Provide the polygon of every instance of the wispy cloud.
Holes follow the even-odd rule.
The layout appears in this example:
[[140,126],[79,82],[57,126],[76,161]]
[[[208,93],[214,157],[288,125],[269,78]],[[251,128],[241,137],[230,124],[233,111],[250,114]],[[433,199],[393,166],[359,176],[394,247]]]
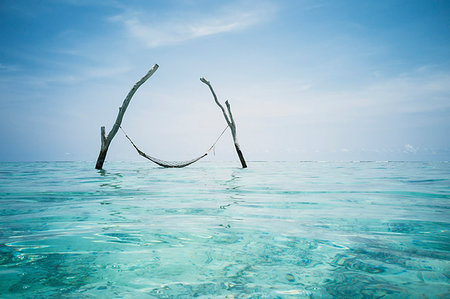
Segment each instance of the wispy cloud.
[[[308,77],[301,80],[288,80],[268,82],[257,85],[235,87],[236,93],[233,98],[242,99],[240,104],[242,107],[240,113],[246,117],[285,118],[298,118],[297,122],[318,123],[329,123],[352,122],[370,119],[381,124],[389,118],[395,123],[399,117],[413,117],[430,113],[438,113],[433,119],[424,117],[415,120],[414,125],[422,125],[426,122],[437,121],[442,121],[442,114],[450,110],[450,103],[448,99],[450,95],[450,74],[436,70],[424,72],[421,69],[395,77],[387,77],[378,79],[374,82],[351,86],[338,92],[329,92],[324,86],[310,78],[312,83],[308,83]],[[258,107],[256,112],[254,106]]]
[[0,71],[16,71],[17,69],[17,67],[12,65],[7,65],[0,63]]
[[188,13],[167,18],[164,20],[159,20],[147,21],[145,16],[137,12],[130,13],[128,12],[111,18],[110,21],[122,23],[129,34],[143,43],[149,48],[153,48],[161,46],[175,44],[192,39],[229,32],[242,30],[249,27],[262,22],[267,19],[273,12],[273,7],[261,6],[258,8],[237,11],[235,10],[223,10],[210,13],[204,15]]

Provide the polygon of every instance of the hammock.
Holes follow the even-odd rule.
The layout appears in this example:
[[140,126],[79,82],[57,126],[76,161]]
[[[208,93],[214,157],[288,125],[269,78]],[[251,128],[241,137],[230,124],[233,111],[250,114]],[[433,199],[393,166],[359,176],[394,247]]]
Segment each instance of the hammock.
[[208,154],[215,146],[228,127],[228,126],[224,129],[217,139],[213,144],[208,150],[207,152],[200,156],[190,160],[186,161],[167,161],[163,160],[150,156],[146,154],[138,148],[128,135],[126,133],[120,125],[120,128],[126,137],[137,151],[139,155],[147,159],[160,166],[167,168],[182,168],[194,163],[198,161],[208,155]]

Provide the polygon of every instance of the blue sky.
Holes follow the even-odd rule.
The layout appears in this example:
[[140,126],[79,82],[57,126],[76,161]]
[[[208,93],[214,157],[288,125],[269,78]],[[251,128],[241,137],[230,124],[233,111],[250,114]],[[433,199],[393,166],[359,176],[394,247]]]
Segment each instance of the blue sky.
[[[207,87],[198,80],[203,76],[210,80],[221,101],[229,100],[235,115],[240,143],[247,160],[450,160],[450,3],[446,1],[141,1],[91,1],[85,0],[49,1],[7,1],[0,2],[0,161],[69,160],[96,160],[100,144],[100,126],[111,128],[123,99],[135,82],[157,62],[161,67],[135,95],[125,115],[123,126],[142,149],[152,155],[168,160],[182,160],[194,157],[207,150],[226,124]],[[107,160],[137,160],[141,159],[122,135],[118,133],[111,146]],[[228,133],[219,143],[211,160],[233,160],[237,158]]]

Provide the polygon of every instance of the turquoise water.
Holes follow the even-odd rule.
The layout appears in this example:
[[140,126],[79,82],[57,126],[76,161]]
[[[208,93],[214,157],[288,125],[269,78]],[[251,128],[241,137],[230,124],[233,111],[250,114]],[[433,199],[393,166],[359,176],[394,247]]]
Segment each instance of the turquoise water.
[[331,298],[335,297],[358,298],[433,298],[450,296],[450,163],[394,162],[329,163],[309,162],[252,162],[247,169],[240,169],[238,163],[201,162],[184,169],[162,169],[145,162],[123,163],[106,163],[104,172],[95,170],[92,162],[38,162],[32,163],[0,163],[0,298],[208,298]]

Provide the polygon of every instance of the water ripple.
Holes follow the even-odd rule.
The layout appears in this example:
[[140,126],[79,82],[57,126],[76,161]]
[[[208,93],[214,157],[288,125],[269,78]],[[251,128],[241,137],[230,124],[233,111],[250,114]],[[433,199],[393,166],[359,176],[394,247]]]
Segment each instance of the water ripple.
[[215,163],[201,162],[185,169],[169,170],[150,166],[146,163],[108,163],[106,172],[94,170],[92,163],[73,162],[0,163],[0,298],[89,298],[106,297],[153,298],[201,297],[210,298],[279,298],[302,297],[321,298],[444,297],[450,292],[448,270],[450,259],[450,222],[448,216],[450,193],[450,163],[406,163],[378,162],[332,163],[301,162],[287,163],[252,162],[247,169],[238,169],[234,163]]

